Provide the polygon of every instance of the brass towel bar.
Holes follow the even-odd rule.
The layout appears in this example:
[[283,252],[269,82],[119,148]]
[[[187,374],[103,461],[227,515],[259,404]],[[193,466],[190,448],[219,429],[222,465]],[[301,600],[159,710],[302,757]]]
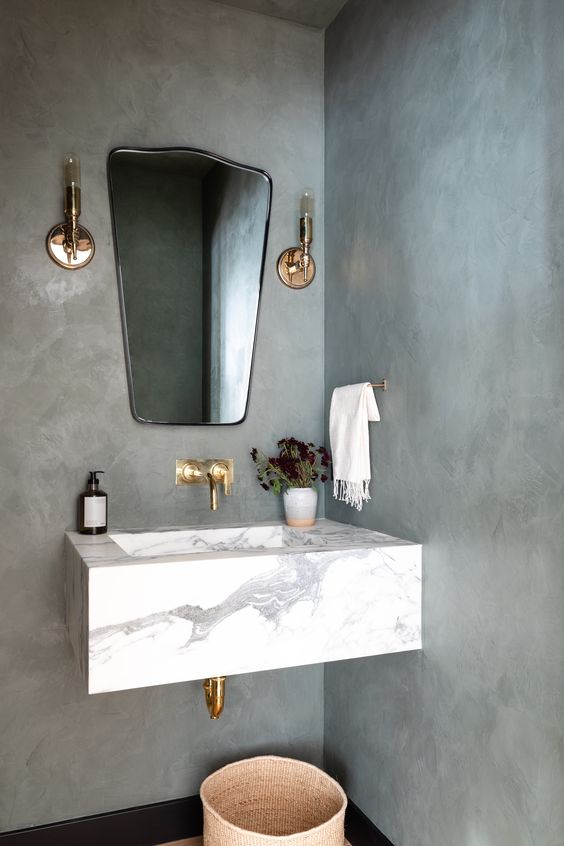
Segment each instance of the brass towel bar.
[[378,388],[383,390],[386,391],[388,390],[388,381],[386,377],[382,382],[378,383],[370,383],[371,388]]

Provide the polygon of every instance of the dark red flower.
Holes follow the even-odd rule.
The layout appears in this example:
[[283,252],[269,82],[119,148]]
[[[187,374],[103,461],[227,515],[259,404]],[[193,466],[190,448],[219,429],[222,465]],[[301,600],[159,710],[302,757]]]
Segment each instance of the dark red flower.
[[318,480],[327,481],[329,475],[321,472],[329,467],[330,461],[329,454],[324,446],[317,447],[311,442],[304,442],[292,437],[283,437],[278,442],[279,455],[267,457],[262,451],[256,448],[251,449],[250,454],[257,467],[257,477],[264,490],[270,490],[278,494],[286,487],[311,487],[313,482]]

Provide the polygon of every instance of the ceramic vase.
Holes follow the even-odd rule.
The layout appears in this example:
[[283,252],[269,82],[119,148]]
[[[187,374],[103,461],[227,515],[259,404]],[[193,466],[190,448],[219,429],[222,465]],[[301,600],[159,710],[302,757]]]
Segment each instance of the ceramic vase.
[[318,494],[316,488],[288,488],[284,493],[283,497],[286,521],[289,526],[300,528],[304,528],[314,525],[316,517]]

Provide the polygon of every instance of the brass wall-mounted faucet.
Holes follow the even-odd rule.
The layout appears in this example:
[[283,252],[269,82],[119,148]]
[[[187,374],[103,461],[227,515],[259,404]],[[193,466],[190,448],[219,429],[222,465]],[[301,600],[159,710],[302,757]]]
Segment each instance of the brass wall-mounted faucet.
[[214,511],[218,510],[218,503],[217,484],[223,484],[225,496],[231,495],[234,472],[234,459],[177,459],[176,464],[176,486],[208,484],[210,495],[210,509]]

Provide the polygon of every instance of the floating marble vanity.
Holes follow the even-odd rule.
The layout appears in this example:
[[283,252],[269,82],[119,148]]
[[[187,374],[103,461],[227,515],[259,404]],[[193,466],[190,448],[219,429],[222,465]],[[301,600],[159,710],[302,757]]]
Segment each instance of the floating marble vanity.
[[69,531],[65,539],[67,627],[89,694],[410,650],[421,649],[421,546],[368,530],[321,519],[311,529],[299,530],[278,524],[121,532],[92,537]]

